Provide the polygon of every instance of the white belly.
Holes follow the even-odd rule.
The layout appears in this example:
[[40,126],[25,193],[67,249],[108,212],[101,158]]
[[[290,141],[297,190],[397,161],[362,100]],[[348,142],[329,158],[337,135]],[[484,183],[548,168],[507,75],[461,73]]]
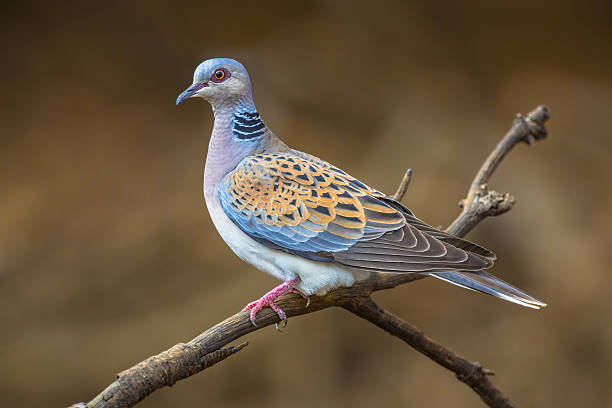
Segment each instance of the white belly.
[[220,235],[228,245],[240,258],[254,266],[258,269],[279,279],[285,281],[299,276],[300,281],[295,287],[306,295],[323,295],[333,288],[352,286],[357,279],[363,279],[368,276],[368,272],[362,271],[328,262],[317,262],[269,248],[251,238],[233,223],[223,211],[216,195],[211,193],[211,197],[206,197],[207,206],[212,220]]

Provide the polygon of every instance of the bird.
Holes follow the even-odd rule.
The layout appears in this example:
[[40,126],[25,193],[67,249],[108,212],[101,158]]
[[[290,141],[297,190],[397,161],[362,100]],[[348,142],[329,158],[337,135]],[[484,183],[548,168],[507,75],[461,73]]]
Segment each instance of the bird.
[[274,301],[290,291],[308,299],[314,295],[322,296],[332,289],[350,286],[374,273],[411,273],[428,275],[464,288],[488,294],[519,305],[534,309],[545,307],[544,303],[486,271],[493,265],[496,256],[484,247],[437,229],[420,220],[404,205],[331,164],[313,155],[293,149],[276,136],[264,122],[254,103],[250,75],[241,63],[229,58],[213,58],[204,61],[195,68],[192,84],[176,98],[176,105],[190,98],[201,98],[210,103],[215,117],[205,163],[203,190],[207,208],[218,233],[236,255],[256,268],[283,282],[246,306],[252,324],[256,326],[256,315],[263,307],[270,307],[286,325],[287,315]]

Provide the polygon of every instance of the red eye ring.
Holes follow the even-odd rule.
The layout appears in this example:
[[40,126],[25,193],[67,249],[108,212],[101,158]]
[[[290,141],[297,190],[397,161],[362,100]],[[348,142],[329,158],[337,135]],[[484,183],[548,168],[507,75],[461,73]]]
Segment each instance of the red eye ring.
[[223,68],[218,68],[220,69],[215,70],[211,77],[211,80],[216,83],[219,83],[224,81],[228,79],[231,75],[229,71],[227,69]]

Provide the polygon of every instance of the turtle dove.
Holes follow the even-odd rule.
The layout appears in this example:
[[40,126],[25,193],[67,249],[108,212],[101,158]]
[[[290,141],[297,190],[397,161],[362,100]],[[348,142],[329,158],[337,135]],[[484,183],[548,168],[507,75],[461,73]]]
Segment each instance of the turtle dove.
[[264,123],[254,104],[249,74],[240,63],[231,59],[217,58],[203,61],[195,71],[192,85],[177,97],[177,105],[187,98],[198,97],[205,99],[212,105],[214,124],[207,154],[204,175],[204,196],[212,220],[222,238],[239,257],[261,270],[284,282],[247,307],[254,325],[257,312],[266,306],[271,307],[286,324],[286,314],[273,302],[281,295],[292,291],[303,296],[322,295],[334,288],[350,286],[372,273],[412,273],[427,274],[462,287],[489,294],[520,305],[536,309],[547,305],[483,270],[493,266],[495,255],[487,249],[434,228],[421,221],[405,206],[319,158],[288,147]]

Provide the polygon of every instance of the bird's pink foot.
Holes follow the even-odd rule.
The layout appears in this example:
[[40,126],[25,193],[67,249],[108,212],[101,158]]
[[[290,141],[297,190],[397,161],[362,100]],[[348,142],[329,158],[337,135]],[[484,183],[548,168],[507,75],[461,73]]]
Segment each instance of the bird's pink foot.
[[[285,327],[287,323],[287,317],[284,311],[277,306],[274,302],[276,299],[285,294],[290,292],[298,294],[306,299],[310,304],[310,299],[294,287],[300,281],[299,277],[292,280],[286,281],[274,288],[259,299],[246,305],[243,310],[250,310],[250,319],[253,325],[256,326],[255,320],[257,312],[266,306],[272,308],[277,314],[283,323],[283,327]],[[276,324],[277,329],[280,327]]]

